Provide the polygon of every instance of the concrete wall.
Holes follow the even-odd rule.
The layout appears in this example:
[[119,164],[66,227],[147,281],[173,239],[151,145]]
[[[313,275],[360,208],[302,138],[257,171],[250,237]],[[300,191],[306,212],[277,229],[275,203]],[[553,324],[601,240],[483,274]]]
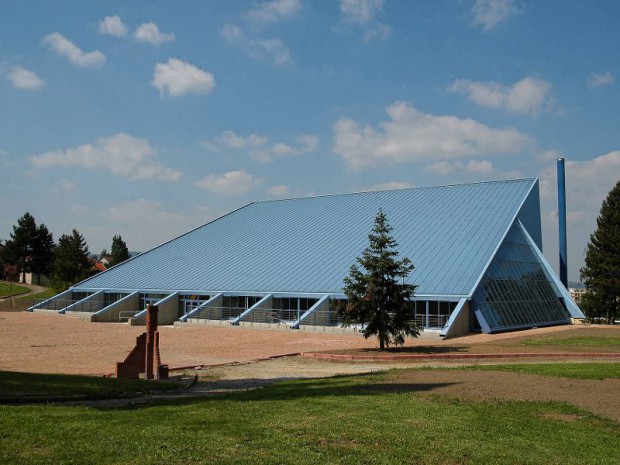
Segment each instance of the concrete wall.
[[163,325],[170,325],[174,323],[179,317],[179,293],[173,293],[173,294],[161,300],[157,303],[158,309],[158,324]]
[[[75,316],[80,316],[75,314],[89,313],[93,314],[97,312],[103,308],[104,296],[104,290],[95,293],[85,298],[66,307],[65,306],[64,312],[66,315]],[[84,317],[82,318],[91,321],[91,317]]]
[[329,325],[330,319],[329,313],[330,307],[330,298],[325,298],[324,300],[320,300],[305,314],[300,318],[300,327],[305,325],[314,326],[321,326],[325,327]]
[[121,318],[126,319],[139,311],[140,292],[135,292],[111,304],[93,315],[91,321],[104,322],[119,322]]
[[457,305],[450,318],[452,321],[448,329],[444,334],[443,330],[440,335],[445,338],[450,338],[467,335],[470,331],[470,305],[469,301],[465,301],[462,306]]
[[269,295],[264,298],[251,307],[251,311],[247,312],[239,321],[239,324],[243,323],[246,325],[251,325],[255,323],[271,323],[269,316],[273,311],[273,299],[272,295]]

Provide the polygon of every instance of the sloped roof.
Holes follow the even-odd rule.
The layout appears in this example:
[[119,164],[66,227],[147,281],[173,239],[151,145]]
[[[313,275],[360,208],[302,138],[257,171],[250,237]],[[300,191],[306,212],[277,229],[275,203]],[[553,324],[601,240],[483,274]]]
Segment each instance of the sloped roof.
[[312,197],[251,203],[78,284],[75,288],[96,289],[141,289],[258,292],[341,293],[344,279],[355,260],[368,245],[368,235],[379,207],[385,212],[401,255],[410,258],[416,267],[407,281],[418,285],[416,295],[469,295],[488,262],[530,193],[538,190],[537,178],[526,179]]

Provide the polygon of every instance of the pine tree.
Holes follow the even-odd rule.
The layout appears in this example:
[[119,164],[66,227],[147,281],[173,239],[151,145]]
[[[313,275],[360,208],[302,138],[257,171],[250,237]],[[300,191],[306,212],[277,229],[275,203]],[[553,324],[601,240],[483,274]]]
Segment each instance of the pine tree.
[[31,270],[37,279],[37,283],[40,284],[42,275],[49,276],[52,270],[55,247],[52,233],[47,228],[44,224],[40,224],[36,229],[35,238],[32,248]]
[[585,265],[580,271],[582,280],[586,286],[590,298],[586,298],[582,307],[588,317],[604,316],[611,323],[620,313],[620,182],[619,180],[603,202],[597,222],[597,228],[591,236],[586,252]]
[[113,238],[111,251],[112,261],[112,265],[116,265],[123,262],[129,258],[129,252],[126,243],[122,239],[120,235],[116,236],[116,234]]
[[380,209],[375,219],[375,224],[369,236],[369,245],[351,267],[349,276],[344,279],[344,292],[348,299],[348,305],[339,313],[345,325],[362,324],[365,339],[376,334],[381,350],[392,344],[403,345],[406,336],[419,337],[419,331],[412,318],[412,310],[407,304],[413,296],[416,286],[411,284],[405,284],[404,280],[415,267],[408,258],[398,259],[397,243],[390,235],[392,230],[383,211]]
[[36,222],[33,216],[27,211],[22,217],[18,219],[17,224],[13,226],[13,231],[10,235],[11,239],[7,244],[9,248],[9,255],[12,256],[22,275],[22,281],[25,282],[25,273],[31,272],[31,268],[33,249],[33,245],[36,241],[37,229]]
[[91,264],[88,247],[84,238],[75,228],[70,235],[63,234],[59,239],[54,262],[54,273],[55,289],[61,290],[84,279],[90,275],[91,271]]

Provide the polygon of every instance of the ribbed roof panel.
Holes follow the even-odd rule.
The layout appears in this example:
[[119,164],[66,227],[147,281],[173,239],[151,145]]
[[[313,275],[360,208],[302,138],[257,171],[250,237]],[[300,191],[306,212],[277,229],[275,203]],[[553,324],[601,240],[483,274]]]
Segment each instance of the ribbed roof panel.
[[79,284],[77,288],[146,289],[263,292],[339,293],[350,267],[368,244],[368,236],[379,208],[383,209],[393,230],[400,255],[409,257],[416,267],[408,280],[418,286],[416,293],[436,295],[466,295],[470,292],[537,180],[525,179],[434,187],[371,192],[260,202],[253,203],[200,227]]

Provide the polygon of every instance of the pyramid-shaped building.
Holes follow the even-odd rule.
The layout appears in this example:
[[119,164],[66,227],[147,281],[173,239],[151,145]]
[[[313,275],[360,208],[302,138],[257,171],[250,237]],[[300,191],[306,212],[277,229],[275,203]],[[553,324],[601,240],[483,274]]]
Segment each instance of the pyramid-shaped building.
[[343,279],[367,245],[377,211],[381,208],[388,218],[401,257],[408,257],[416,267],[406,280],[417,287],[411,306],[411,316],[421,328],[438,330],[443,336],[450,337],[473,331],[494,332],[570,323],[571,318],[584,318],[542,254],[542,242],[538,179],[530,178],[436,187],[391,190],[254,202],[154,248],[74,286],[63,294],[36,305],[32,309],[51,309],[62,313],[80,312],[93,321],[143,321],[146,304],[158,303],[161,323],[171,323],[177,320],[233,324],[287,325],[291,328],[338,328],[340,324],[336,308],[344,300]]

